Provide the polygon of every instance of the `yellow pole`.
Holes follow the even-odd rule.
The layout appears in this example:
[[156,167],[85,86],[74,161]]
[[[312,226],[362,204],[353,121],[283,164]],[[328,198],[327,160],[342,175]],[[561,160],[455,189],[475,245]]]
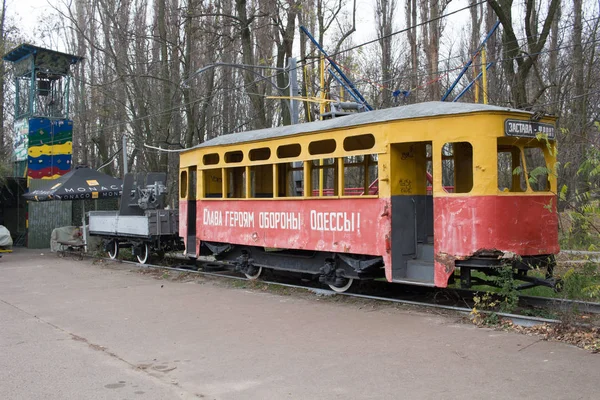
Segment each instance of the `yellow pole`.
[[320,80],[321,100],[322,100],[320,104],[320,114],[323,115],[325,111],[325,101],[324,101],[326,97],[325,92],[325,86],[324,88],[325,81],[324,74],[325,76],[324,65],[325,65],[324,61],[324,57],[322,54],[320,57]]
[[475,79],[475,92],[474,94],[475,98],[474,102],[477,103],[479,103],[479,82],[476,78],[478,74],[477,71],[477,67],[475,63],[473,65],[473,72]]
[[484,47],[482,50],[481,56],[482,64],[482,70],[483,92],[483,98],[484,104],[488,104],[488,98],[487,77],[487,70],[486,55],[486,51]]
[[[324,101],[326,97],[324,83],[325,85],[324,57],[322,54],[320,57],[320,80],[321,96],[320,111],[321,117],[325,112],[325,101]],[[321,158],[319,161],[320,168],[319,171],[319,197],[323,197],[323,182],[324,178],[323,161]]]
[[245,170],[245,190],[244,197],[247,198],[252,198],[252,188],[251,171],[251,167],[246,165]]
[[324,178],[323,159],[320,159],[319,162],[319,167],[320,165],[319,172],[319,197],[322,197],[323,195],[324,183]]

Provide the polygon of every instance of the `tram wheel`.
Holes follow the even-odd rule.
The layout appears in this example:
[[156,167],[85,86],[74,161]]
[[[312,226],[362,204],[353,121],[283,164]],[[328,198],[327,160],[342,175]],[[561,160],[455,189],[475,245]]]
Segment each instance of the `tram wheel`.
[[109,258],[113,260],[117,258],[119,253],[119,245],[117,240],[112,240],[109,246],[108,254]]
[[346,291],[350,288],[353,283],[354,279],[352,278],[344,278],[346,279],[346,283],[342,285],[340,285],[328,284],[328,285],[331,289],[332,290],[337,293],[342,293]]
[[137,256],[138,262],[141,264],[146,264],[149,258],[150,251],[148,243],[143,243],[141,247],[140,248],[140,252]]
[[250,268],[249,268],[247,274],[245,271],[244,274],[249,280],[257,280],[260,276],[262,274],[263,268],[261,267],[252,267]]

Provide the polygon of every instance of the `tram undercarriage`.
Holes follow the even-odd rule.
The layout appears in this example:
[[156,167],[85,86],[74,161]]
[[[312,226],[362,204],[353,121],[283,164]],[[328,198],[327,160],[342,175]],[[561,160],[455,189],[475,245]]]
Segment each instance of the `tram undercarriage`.
[[[275,249],[210,242],[202,242],[200,255],[213,256],[216,260],[229,263],[235,270],[244,274],[250,279],[257,279],[265,269],[279,270],[308,275],[335,291],[342,292],[348,289],[354,280],[367,280],[385,277],[383,261],[382,257],[302,250]],[[456,259],[452,261],[457,271],[450,278],[449,284],[454,283],[455,279],[459,279],[461,288],[470,288],[479,285],[502,287],[507,279],[503,272],[508,267],[512,273],[511,278],[517,291],[537,286],[544,286],[556,290],[560,290],[560,280],[553,277],[555,262],[554,255],[547,255],[519,257],[497,252],[481,252],[474,256],[464,259]]]
[[202,242],[200,254],[207,256],[214,256],[216,260],[228,262],[238,271],[244,274],[250,279],[257,279],[260,275],[263,268],[286,271],[305,274],[317,279],[323,284],[327,285],[334,291],[342,292],[348,289],[354,280],[384,278],[384,266],[382,257],[351,254],[346,253],[342,254],[328,252],[301,250],[277,249],[209,242]]
[[495,251],[496,252],[481,252],[474,256],[466,259],[454,261],[455,267],[459,270],[458,274],[461,288],[470,288],[476,285],[484,285],[501,287],[506,283],[507,277],[502,270],[508,268],[512,273],[508,279],[512,279],[515,289],[522,290],[538,286],[544,286],[556,290],[560,289],[560,280],[554,277],[555,258],[553,254],[533,256],[516,256]]

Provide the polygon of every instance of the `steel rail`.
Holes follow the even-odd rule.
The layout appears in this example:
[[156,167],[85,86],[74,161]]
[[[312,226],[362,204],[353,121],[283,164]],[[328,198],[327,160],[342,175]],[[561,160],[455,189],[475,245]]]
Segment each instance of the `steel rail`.
[[550,305],[563,311],[570,311],[575,310],[582,312],[593,314],[600,314],[600,303],[566,299],[545,297],[519,295],[519,300],[524,302],[528,305],[542,307]]
[[[447,305],[418,301],[345,292],[341,293],[322,288],[284,283],[275,281],[257,280],[257,282],[284,287],[307,290],[315,293],[329,296],[338,295],[350,297],[392,303],[423,307],[453,311],[468,315],[472,313],[472,308]],[[523,300],[527,305],[550,308],[558,307],[564,311],[576,310],[593,314],[600,314],[600,303],[554,298],[530,296],[519,296],[520,301]],[[166,266],[155,264],[144,264],[134,261],[84,255],[85,257],[135,266],[141,269],[160,269],[207,276],[253,282],[249,278],[231,275],[231,269],[222,273],[203,271],[187,268]],[[560,320],[484,310],[477,310],[482,314],[494,314],[500,317],[511,320],[515,325],[530,326],[543,323],[556,324],[563,322]],[[459,289],[453,289],[456,293],[464,291],[473,294],[477,293],[472,291]],[[210,262],[206,264],[221,264],[226,267],[230,265],[226,263]],[[82,257],[82,254],[73,252],[77,256]],[[64,251],[61,253],[70,254],[72,252]]]
[[[427,302],[391,298],[369,295],[344,292],[340,293],[325,289],[318,289],[313,287],[283,283],[274,281],[258,280],[258,282],[268,285],[272,285],[290,288],[307,290],[319,294],[332,295],[339,295],[356,298],[414,306],[452,311],[471,316],[472,308],[444,305]],[[106,261],[110,261],[116,263],[122,263],[132,265],[142,269],[149,268],[153,269],[166,270],[230,279],[252,282],[252,280],[239,276],[233,276],[222,273],[218,273],[202,271],[186,268],[165,266],[153,264],[141,264],[135,261],[121,260],[115,260],[108,258],[98,258]],[[560,324],[560,320],[506,313],[483,310],[478,310],[479,313],[488,315],[493,314],[506,319],[511,320],[514,324],[522,326],[532,326],[545,323],[550,324]]]

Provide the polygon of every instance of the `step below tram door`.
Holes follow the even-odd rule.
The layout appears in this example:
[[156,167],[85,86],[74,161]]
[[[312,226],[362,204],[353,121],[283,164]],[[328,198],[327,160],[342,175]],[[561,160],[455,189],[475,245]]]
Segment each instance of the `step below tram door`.
[[434,282],[433,237],[433,211],[431,142],[411,142],[390,144],[391,157],[390,162],[391,177],[390,181],[392,218],[392,278],[394,282],[406,282],[433,286]]

